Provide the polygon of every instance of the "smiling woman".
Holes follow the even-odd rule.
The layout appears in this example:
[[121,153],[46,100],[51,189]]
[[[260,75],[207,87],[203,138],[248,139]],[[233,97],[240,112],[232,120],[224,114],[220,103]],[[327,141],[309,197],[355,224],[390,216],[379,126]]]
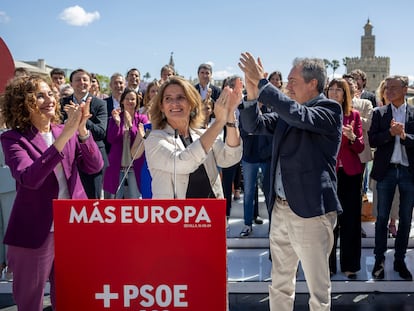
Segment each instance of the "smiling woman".
[[202,108],[202,101],[199,93],[190,82],[182,78],[174,76],[169,78],[161,87],[158,93],[153,100],[150,112],[153,130],[145,142],[145,150],[152,181],[153,198],[223,198],[223,192],[218,167],[228,167],[240,161],[242,149],[238,127],[228,127],[226,144],[218,137],[225,125],[235,123],[235,112],[241,100],[242,94],[242,83],[239,78],[234,89],[225,88],[216,103],[214,111],[216,116],[215,122],[210,125],[207,129],[203,129],[205,114]]
[[90,100],[80,104],[68,106],[65,110],[68,116],[64,125],[60,124],[60,107],[49,84],[40,77],[32,76],[16,78],[7,84],[5,92],[0,98],[0,109],[3,114],[6,127],[10,129],[1,135],[1,143],[5,156],[5,162],[10,168],[12,175],[16,181],[16,195],[4,240],[8,247],[7,255],[9,268],[13,273],[13,296],[19,310],[43,310],[44,285],[48,279],[51,285],[51,300],[53,306],[55,301],[54,272],[53,199],[85,199],[86,196],[79,177],[78,168],[88,173],[95,173],[101,170],[103,165],[102,157],[96,144],[86,128],[86,123],[90,116],[89,110]]

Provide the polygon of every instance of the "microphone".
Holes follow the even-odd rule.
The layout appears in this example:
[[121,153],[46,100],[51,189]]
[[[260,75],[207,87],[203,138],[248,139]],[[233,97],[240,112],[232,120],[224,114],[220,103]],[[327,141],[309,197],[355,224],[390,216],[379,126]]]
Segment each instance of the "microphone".
[[176,159],[177,147],[178,129],[174,129],[174,154],[173,171],[173,198],[176,199],[177,197],[176,180]]
[[136,150],[126,170],[125,169],[125,173],[119,184],[115,194],[115,199],[117,196],[117,195],[121,188],[124,182],[128,175],[129,171],[132,166],[135,159],[144,142],[144,141],[149,135],[151,131],[151,129],[146,129],[145,133],[143,138],[136,149]]

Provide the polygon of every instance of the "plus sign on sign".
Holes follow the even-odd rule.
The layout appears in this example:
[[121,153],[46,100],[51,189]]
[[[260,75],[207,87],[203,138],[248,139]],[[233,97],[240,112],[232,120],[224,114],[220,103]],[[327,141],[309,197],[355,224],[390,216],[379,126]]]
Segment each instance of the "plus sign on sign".
[[56,302],[58,311],[86,310],[90,311],[105,310],[168,311],[172,310],[221,311],[226,310],[226,257],[225,200],[212,199],[188,200],[54,200]]

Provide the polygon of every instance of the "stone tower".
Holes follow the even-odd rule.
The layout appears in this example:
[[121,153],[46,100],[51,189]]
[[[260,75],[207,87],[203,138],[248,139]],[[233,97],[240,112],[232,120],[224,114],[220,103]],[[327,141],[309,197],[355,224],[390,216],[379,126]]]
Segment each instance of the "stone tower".
[[360,69],[366,73],[367,77],[367,82],[366,89],[373,92],[376,90],[382,80],[389,75],[390,71],[390,57],[379,57],[375,56],[375,37],[372,33],[373,26],[371,24],[369,18],[364,27],[365,34],[361,37],[361,57],[345,57],[347,71],[348,73],[355,69]]

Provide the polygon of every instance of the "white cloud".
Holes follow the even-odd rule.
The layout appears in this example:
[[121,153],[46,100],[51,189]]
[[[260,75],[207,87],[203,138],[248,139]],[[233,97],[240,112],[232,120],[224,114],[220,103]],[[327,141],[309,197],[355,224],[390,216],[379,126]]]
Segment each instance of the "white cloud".
[[0,24],[5,24],[9,22],[10,21],[10,17],[5,13],[7,12],[1,11],[0,12]]
[[226,70],[222,70],[214,71],[213,69],[213,78],[216,80],[223,80],[228,77],[234,75],[237,74],[231,71]]
[[73,26],[86,26],[91,23],[100,18],[100,15],[98,11],[97,11],[90,13],[86,12],[83,8],[77,5],[75,6],[69,7],[64,10],[59,16],[60,19]]

